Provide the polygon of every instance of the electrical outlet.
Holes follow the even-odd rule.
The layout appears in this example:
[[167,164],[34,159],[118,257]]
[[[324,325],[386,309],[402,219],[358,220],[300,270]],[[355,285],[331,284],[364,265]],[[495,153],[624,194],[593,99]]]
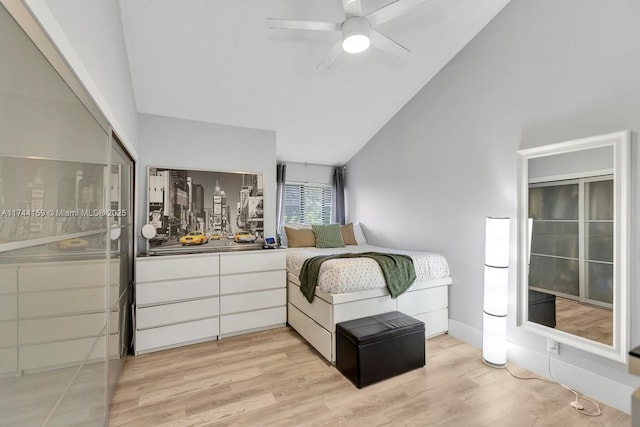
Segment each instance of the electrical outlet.
[[559,353],[559,344],[558,342],[548,338],[547,341],[547,352],[550,353],[558,355]]

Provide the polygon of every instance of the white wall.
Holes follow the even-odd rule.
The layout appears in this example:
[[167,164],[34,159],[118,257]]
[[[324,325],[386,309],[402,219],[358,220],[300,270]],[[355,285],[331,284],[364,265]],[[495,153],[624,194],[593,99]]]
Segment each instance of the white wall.
[[111,124],[123,143],[135,158],[137,142],[137,113],[130,75],[127,55],[124,40],[119,4],[117,0],[24,0],[27,5],[44,28]]
[[137,212],[138,221],[136,226],[137,234],[144,223],[147,211],[147,166],[154,166],[215,171],[244,172],[262,173],[264,181],[264,224],[266,236],[275,235],[276,146],[276,137],[275,132],[151,115],[139,114],[139,140],[138,144],[139,162],[137,181],[138,187]]
[[[547,376],[546,340],[516,328],[516,202],[517,189],[516,150],[626,129],[640,131],[640,26],[636,24],[640,11],[640,2],[628,0],[599,1],[595,0],[512,0],[498,16],[379,132],[347,165],[349,194],[348,221],[361,221],[370,244],[439,251],[449,259],[453,280],[450,292],[450,332],[478,346],[481,345],[485,216],[512,216],[512,248],[509,317],[509,359]],[[558,360],[552,360],[555,377],[588,394],[625,411],[630,412],[630,390],[640,384],[640,379],[626,373],[626,366],[562,346]],[[632,238],[632,285],[637,283],[638,174],[634,169],[633,187]],[[632,295],[632,345],[640,344],[639,318],[640,291],[636,285]],[[634,166],[637,170],[638,151],[634,149]]]

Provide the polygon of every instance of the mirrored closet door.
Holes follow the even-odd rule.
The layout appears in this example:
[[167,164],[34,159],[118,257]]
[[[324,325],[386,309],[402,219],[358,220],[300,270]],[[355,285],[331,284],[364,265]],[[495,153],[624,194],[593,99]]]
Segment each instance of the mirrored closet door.
[[60,58],[52,61],[57,52],[46,40],[33,20],[24,12],[14,16],[18,1],[6,6],[0,5],[0,178],[0,415],[0,426],[58,425],[101,426],[106,424],[110,396],[131,341],[131,296],[133,245],[132,220],[133,161],[113,134],[109,125]]

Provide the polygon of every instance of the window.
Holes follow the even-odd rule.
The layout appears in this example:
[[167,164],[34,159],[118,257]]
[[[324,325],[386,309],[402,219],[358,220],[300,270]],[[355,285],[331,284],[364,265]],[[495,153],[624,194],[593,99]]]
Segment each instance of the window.
[[544,292],[548,292],[565,297],[611,308],[613,300],[613,178],[609,176],[600,176],[561,181],[531,184],[529,190],[529,218],[533,219],[529,281],[530,286]]
[[332,197],[333,191],[330,185],[307,183],[286,183],[284,190],[284,224],[298,223],[305,224],[329,224],[331,221],[332,205]]

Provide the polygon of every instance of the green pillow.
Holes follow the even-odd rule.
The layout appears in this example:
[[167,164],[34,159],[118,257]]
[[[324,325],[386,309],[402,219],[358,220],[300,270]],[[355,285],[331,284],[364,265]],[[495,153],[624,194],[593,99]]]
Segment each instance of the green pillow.
[[316,244],[316,248],[328,248],[345,247],[344,242],[342,237],[341,228],[340,224],[332,224],[328,225],[312,225],[312,229],[315,236]]

